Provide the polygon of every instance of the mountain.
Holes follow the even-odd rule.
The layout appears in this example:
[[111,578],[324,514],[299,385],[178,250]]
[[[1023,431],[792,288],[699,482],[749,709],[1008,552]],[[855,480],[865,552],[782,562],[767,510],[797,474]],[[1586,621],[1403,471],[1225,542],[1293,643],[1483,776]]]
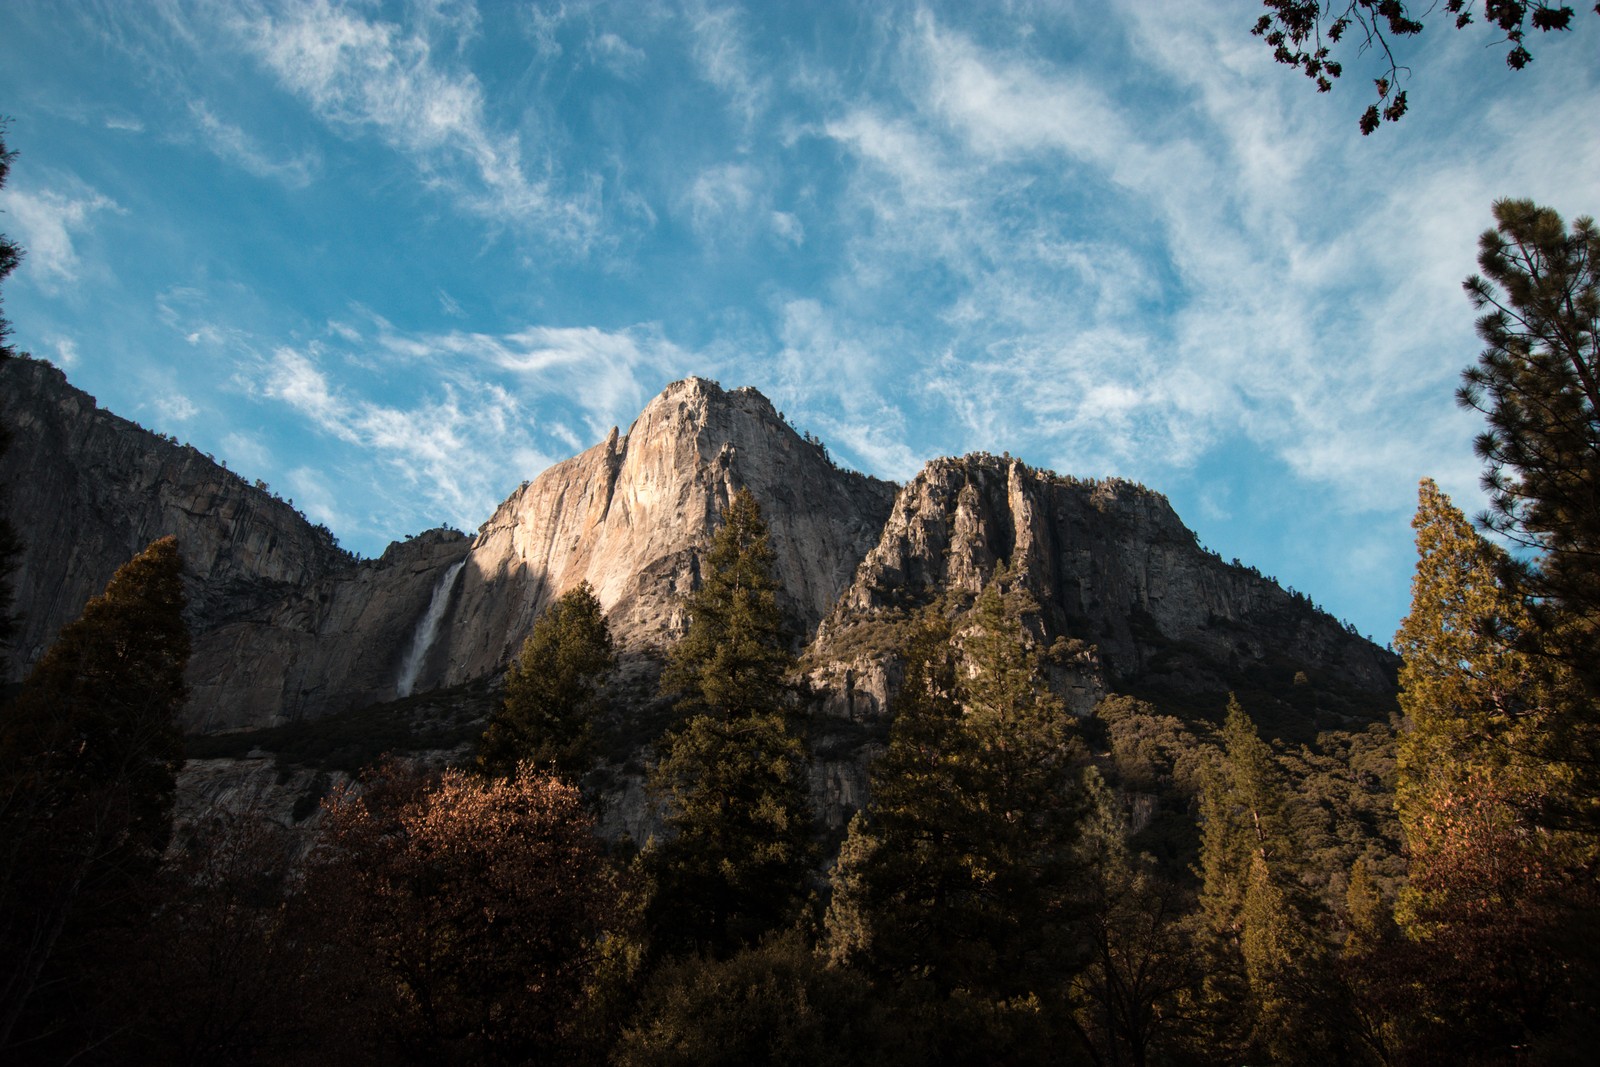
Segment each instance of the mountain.
[[[1215,717],[1233,690],[1277,734],[1294,737],[1385,718],[1393,705],[1396,659],[1252,569],[1204,550],[1160,494],[1123,480],[1078,480],[984,453],[932,461],[904,487],[838,468],[820,444],[795,432],[760,393],[692,377],[668,386],[627,429],[522,484],[472,536],[439,529],[393,544],[376,560],[355,560],[289,505],[195,452],[103,411],[49,364],[17,358],[0,367],[0,412],[16,438],[0,469],[24,552],[15,583],[23,628],[15,672],[33,660],[120,564],[157,536],[176,534],[184,553],[194,645],[185,728],[194,734],[259,729],[349,712],[416,693],[492,680],[503,670],[544,606],[582,580],[594,586],[624,654],[623,684],[633,709],[648,706],[662,650],[683,632],[682,598],[695,587],[719,512],[738,488],[750,488],[770,525],[786,615],[819,707],[813,731],[816,799],[835,819],[861,801],[867,753],[881,740],[897,675],[896,640],[913,611],[936,601],[958,611],[1003,567],[1016,575],[1038,605],[1024,624],[1051,657],[1053,683],[1076,712],[1086,714],[1110,690],[1145,697],[1186,716]],[[638,764],[623,750],[617,789],[637,794]]]

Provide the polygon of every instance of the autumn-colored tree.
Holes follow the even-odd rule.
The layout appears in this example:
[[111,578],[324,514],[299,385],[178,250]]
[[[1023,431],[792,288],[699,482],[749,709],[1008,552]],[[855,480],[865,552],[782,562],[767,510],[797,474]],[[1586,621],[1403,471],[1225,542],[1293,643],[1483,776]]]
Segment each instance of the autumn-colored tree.
[[602,688],[616,661],[608,623],[591,586],[585,581],[556,600],[538,619],[506,676],[504,700],[491,716],[480,747],[478,762],[486,774],[509,777],[520,763],[529,762],[575,780],[591,769],[595,761],[594,724],[602,706]]
[[308,894],[322,916],[324,935],[342,950],[343,993],[353,1001],[343,1025],[363,1027],[369,1047],[424,1062],[518,1063],[575,1057],[583,1044],[585,989],[595,975],[616,898],[615,883],[577,789],[525,764],[513,777],[488,779],[452,769],[433,775],[390,760],[367,773],[359,790],[344,790],[328,802],[324,841],[308,881]]
[[670,837],[647,849],[640,859],[655,887],[650,923],[658,949],[725,955],[794,920],[805,895],[804,880],[813,858],[812,819],[807,798],[806,747],[790,724],[788,676],[794,665],[778,612],[769,535],[752,494],[742,489],[723,513],[723,523],[715,535],[703,584],[688,600],[689,630],[671,653],[662,689],[682,696],[678,704],[693,714],[659,742],[659,758],[650,773],[649,788],[662,806]]
[[66,1056],[101,1038],[92,1032],[93,978],[107,960],[107,946],[140,919],[170,832],[175,774],[183,753],[175,717],[188,693],[182,678],[190,650],[177,542],[171,537],[156,541],[116,572],[103,594],[90,600],[80,618],[63,629],[0,720],[0,1027],[0,1047],[9,1056]]

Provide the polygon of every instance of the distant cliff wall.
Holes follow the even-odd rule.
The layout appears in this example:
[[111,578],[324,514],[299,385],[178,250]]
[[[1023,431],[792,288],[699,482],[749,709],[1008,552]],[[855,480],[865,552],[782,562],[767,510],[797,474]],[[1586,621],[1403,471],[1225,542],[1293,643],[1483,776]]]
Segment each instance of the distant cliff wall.
[[94,398],[68,384],[62,372],[45,362],[19,357],[0,363],[0,417],[13,435],[10,447],[0,459],[0,488],[23,549],[13,578],[19,627],[6,681],[20,677],[121,566],[159,536],[176,535],[182,551],[190,628],[198,634],[353,565],[327,531],[310,525],[292,506],[252,486],[191,447],[178,445],[97,407]]

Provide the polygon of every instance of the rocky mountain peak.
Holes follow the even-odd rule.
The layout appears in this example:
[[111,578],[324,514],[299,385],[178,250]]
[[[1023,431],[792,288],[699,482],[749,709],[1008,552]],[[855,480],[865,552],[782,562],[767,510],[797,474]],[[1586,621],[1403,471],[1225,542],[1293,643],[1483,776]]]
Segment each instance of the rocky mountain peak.
[[835,601],[877,535],[894,493],[893,485],[835,467],[821,447],[797,435],[762,394],[750,387],[728,391],[708,379],[690,378],[671,384],[644,408],[624,437],[613,430],[605,442],[553,467],[518,489],[480,529],[462,577],[459,606],[442,636],[441,682],[452,684],[500,669],[547,602],[587,580],[607,610],[614,633],[625,646],[647,648],[661,645],[682,630],[682,598],[694,588],[720,512],[741,487],[752,490],[770,527],[786,611],[798,636],[808,636]]

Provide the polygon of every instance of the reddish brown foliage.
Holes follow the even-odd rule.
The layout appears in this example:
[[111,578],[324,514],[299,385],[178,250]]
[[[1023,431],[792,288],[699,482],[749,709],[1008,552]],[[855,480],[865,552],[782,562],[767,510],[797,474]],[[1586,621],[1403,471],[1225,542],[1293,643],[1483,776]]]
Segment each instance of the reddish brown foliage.
[[312,894],[333,941],[349,953],[343,973],[354,982],[339,992],[350,1001],[370,1000],[375,1039],[414,1059],[456,1062],[522,1062],[568,1051],[615,899],[615,887],[577,790],[525,765],[510,779],[486,780],[455,770],[429,775],[389,761],[367,775],[362,791],[342,791],[329,804],[326,842],[313,870]]

